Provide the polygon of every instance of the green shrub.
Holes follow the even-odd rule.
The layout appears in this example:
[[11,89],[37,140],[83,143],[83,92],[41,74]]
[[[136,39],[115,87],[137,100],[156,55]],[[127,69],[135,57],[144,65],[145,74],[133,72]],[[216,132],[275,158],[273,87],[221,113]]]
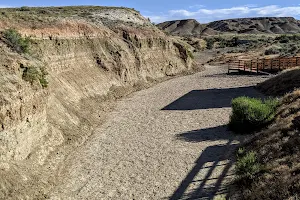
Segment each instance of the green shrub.
[[280,53],[280,49],[277,47],[271,47],[265,50],[265,55],[270,55],[279,54]]
[[213,38],[205,38],[206,44],[207,42],[206,48],[209,49],[213,49],[215,41],[215,39]]
[[208,37],[203,39],[206,41],[207,45],[206,44],[208,50],[209,49],[213,49],[213,48],[215,45],[216,42],[218,44],[218,48],[234,47],[238,46],[239,40],[239,38],[237,37],[235,37],[227,39],[220,36],[218,37]]
[[263,101],[259,99],[246,97],[240,97],[232,100],[232,113],[229,124],[229,129],[235,132],[242,133],[247,133],[252,132],[258,130],[273,120],[278,104],[278,99],[270,99]]
[[8,29],[3,32],[4,37],[9,45],[15,50],[20,53],[28,53],[29,51],[30,41],[29,37],[22,38],[21,34],[17,31],[13,29]]
[[81,17],[88,17],[93,15],[93,13],[87,12],[83,12],[78,15]]
[[27,67],[24,69],[22,78],[26,81],[30,82],[32,85],[35,82],[39,82],[43,88],[46,88],[48,85],[48,81],[46,80],[46,76],[47,74],[44,68],[30,67],[32,66],[28,67]]
[[237,156],[237,160],[235,168],[235,173],[238,179],[238,180],[247,182],[248,181],[254,179],[257,174],[262,170],[262,166],[261,165],[257,160],[256,152],[252,151],[245,153],[244,149],[239,149],[238,155]]
[[22,6],[20,9],[20,11],[30,11],[30,7],[26,6]]
[[300,39],[300,35],[298,34],[293,34],[289,35],[281,35],[275,38],[275,40],[280,42],[281,43],[288,43],[292,41],[299,41]]
[[190,58],[194,59],[194,56],[192,52],[188,50],[187,49],[187,53]]

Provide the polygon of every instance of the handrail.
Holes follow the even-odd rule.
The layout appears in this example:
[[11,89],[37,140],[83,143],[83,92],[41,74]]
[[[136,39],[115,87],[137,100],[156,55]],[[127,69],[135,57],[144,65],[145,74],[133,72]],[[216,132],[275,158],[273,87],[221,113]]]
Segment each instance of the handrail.
[[228,72],[230,70],[238,70],[249,71],[254,72],[255,70],[258,74],[259,71],[263,72],[264,71],[278,71],[291,68],[298,66],[300,66],[300,57],[298,56],[296,57],[280,57],[274,58],[254,59],[245,59],[229,60],[228,68]]

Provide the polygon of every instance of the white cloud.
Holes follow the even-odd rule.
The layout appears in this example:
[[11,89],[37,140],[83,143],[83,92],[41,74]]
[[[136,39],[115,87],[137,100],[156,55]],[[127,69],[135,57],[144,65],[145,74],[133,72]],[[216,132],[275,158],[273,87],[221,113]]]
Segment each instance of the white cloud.
[[276,5],[270,5],[272,6],[268,6],[259,8],[254,8],[253,10],[255,13],[256,11],[258,15],[265,16],[269,15],[278,16],[300,16],[300,6],[294,7],[280,7]]
[[251,8],[254,8],[259,6],[256,4],[247,4],[243,6]]
[[171,10],[166,13],[160,15],[148,16],[151,20],[157,23],[160,22],[169,20],[193,18],[198,20],[200,22],[204,23],[216,20],[223,19],[233,18],[248,17],[254,17],[271,16],[280,17],[285,16],[300,17],[300,6],[281,7],[277,5],[272,5],[261,7],[257,7],[257,5],[245,5],[243,6],[233,7],[229,8],[213,9],[206,9],[202,8],[195,11],[180,9],[182,10]]
[[195,5],[189,6],[189,9],[196,9],[202,8],[206,7],[203,5],[197,4]]
[[151,21],[152,22],[158,23],[163,22],[170,20],[169,16],[167,16],[159,15],[161,16],[157,15],[158,16],[153,15],[151,16],[144,16],[145,18],[149,18]]
[[11,6],[4,5],[0,5],[0,8],[7,8]]

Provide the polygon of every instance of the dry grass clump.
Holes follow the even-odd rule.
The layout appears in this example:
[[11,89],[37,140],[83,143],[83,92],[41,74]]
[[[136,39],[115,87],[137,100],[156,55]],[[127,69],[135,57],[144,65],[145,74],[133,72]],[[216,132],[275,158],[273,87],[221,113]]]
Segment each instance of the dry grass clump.
[[257,88],[264,93],[268,95],[277,96],[281,96],[289,92],[291,92],[298,88],[300,88],[300,68],[298,67],[290,70],[287,70],[276,76],[258,85]]
[[264,166],[264,173],[257,173],[250,181],[246,182],[239,181],[238,190],[240,190],[240,199],[292,199],[300,195],[300,90],[298,90],[285,96],[281,101],[281,105],[278,110],[276,117],[275,123],[267,129],[257,134],[254,139],[245,146],[246,151],[251,152],[251,151],[256,152],[256,158],[259,165]]

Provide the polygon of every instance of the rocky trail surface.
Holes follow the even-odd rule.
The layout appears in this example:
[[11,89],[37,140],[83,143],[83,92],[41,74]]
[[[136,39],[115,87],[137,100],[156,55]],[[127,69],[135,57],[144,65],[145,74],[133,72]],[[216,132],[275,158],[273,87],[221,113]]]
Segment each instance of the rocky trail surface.
[[232,98],[245,95],[256,97],[263,97],[252,86],[266,79],[266,77],[252,76],[226,75],[226,69],[221,67],[207,66],[207,70],[193,75],[173,79],[159,84],[151,88],[137,92],[119,101],[107,120],[86,143],[67,158],[65,166],[60,169],[57,175],[60,179],[59,184],[51,194],[51,199],[186,199],[211,199],[219,194],[226,193],[224,186],[232,177],[233,167],[232,152],[244,138],[233,134],[227,130],[226,125],[228,123],[231,110],[230,103]]

